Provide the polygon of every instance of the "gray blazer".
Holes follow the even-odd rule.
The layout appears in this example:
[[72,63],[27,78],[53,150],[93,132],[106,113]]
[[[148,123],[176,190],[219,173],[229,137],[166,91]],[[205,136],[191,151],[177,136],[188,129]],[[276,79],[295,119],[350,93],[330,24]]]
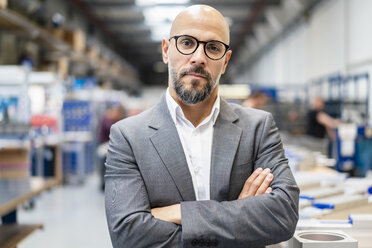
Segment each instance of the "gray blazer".
[[[191,177],[181,143],[174,123],[167,108],[165,96],[158,105],[136,116],[125,119],[112,126],[106,165],[106,186],[105,199],[107,219],[112,242],[114,248],[161,247],[199,247],[203,246],[232,247],[260,247],[289,239],[294,233],[298,217],[298,199],[299,191],[285,157],[279,134],[271,114],[259,110],[244,108],[235,104],[231,104],[221,99],[220,113],[216,121],[214,128],[210,178],[210,201],[196,201]],[[250,174],[258,167],[270,168],[275,177],[271,185],[273,193],[236,200]],[[156,219],[150,213],[151,208],[166,206],[181,203],[182,226]]]

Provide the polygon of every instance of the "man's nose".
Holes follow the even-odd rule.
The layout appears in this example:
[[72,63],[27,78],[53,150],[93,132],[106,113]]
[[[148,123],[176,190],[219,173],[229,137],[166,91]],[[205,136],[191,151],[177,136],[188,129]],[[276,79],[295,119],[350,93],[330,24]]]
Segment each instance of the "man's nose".
[[204,44],[199,44],[198,48],[196,50],[192,55],[191,60],[190,62],[194,65],[199,65],[204,66],[206,62],[207,59],[206,55],[204,51]]

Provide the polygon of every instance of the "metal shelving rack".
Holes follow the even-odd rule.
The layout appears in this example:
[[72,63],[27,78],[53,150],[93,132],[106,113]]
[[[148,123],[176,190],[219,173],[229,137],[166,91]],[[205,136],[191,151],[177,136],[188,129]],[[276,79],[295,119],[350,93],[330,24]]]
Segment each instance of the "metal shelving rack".
[[363,73],[347,75],[343,75],[339,72],[331,75],[323,77],[310,83],[306,89],[308,106],[310,99],[314,96],[321,96],[325,101],[327,113],[336,118],[340,118],[343,122],[355,124],[356,131],[355,150],[354,155],[343,156],[341,153],[341,140],[339,136],[339,127],[337,130],[337,139],[333,144],[333,155],[337,160],[336,168],[340,171],[348,171],[358,176],[365,176],[366,170],[371,169],[372,165],[370,161],[371,157],[368,151],[372,146],[372,136],[371,134],[372,122],[370,110],[370,93],[371,89],[369,73]]
[[30,102],[28,94],[28,90],[30,82],[30,69],[26,67],[22,66],[0,66],[0,99],[11,98],[17,99],[17,104],[16,116],[10,116],[11,120],[5,121],[5,113],[10,106],[6,106],[2,114],[4,119],[0,126],[0,135],[4,137],[9,136],[15,137],[16,136],[27,136],[28,131],[29,127],[30,117]]
[[370,87],[370,78],[368,73],[355,74],[349,75],[343,75],[339,73],[335,73],[318,79],[311,82],[306,88],[306,101],[308,106],[310,106],[310,100],[315,96],[319,96],[326,100],[326,111],[333,117],[349,119],[348,116],[343,116],[345,109],[352,105],[357,106],[357,109],[361,111],[363,116],[363,124],[371,123],[369,110],[370,101],[369,97]]

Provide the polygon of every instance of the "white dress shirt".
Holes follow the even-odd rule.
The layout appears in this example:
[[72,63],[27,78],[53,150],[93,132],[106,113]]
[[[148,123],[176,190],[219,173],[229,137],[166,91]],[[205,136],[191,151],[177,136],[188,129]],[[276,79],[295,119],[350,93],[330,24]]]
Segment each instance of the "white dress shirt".
[[166,94],[167,105],[178,132],[182,145],[192,179],[194,189],[197,200],[210,200],[210,174],[211,158],[214,124],[218,116],[220,108],[220,97],[218,95],[211,112],[209,116],[207,117],[196,127],[187,119],[185,117],[181,108],[171,96],[168,87]]

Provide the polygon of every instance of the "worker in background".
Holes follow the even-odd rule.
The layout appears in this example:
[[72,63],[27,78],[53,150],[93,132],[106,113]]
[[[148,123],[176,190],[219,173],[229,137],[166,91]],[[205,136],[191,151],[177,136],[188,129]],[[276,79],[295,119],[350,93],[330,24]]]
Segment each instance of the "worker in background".
[[294,233],[298,218],[298,204],[299,190],[288,165],[278,131],[271,115],[266,112],[230,103],[219,97],[219,80],[226,68],[232,53],[229,49],[229,27],[221,13],[208,5],[195,5],[187,8],[176,17],[172,25],[169,38],[162,40],[162,56],[169,69],[168,88],[159,103],[147,111],[114,124],[111,129],[110,140],[106,164],[105,189],[106,214],[113,247],[189,247],[193,246],[224,247],[261,247],[290,239]]
[[104,180],[105,168],[104,163],[106,159],[107,149],[109,139],[110,131],[111,126],[117,122],[118,121],[126,117],[126,111],[124,107],[120,104],[116,103],[110,106],[104,113],[101,118],[99,122],[98,133],[98,144],[99,142],[98,151],[98,155],[102,161],[101,166],[101,183],[100,187],[103,191],[104,189]]
[[268,100],[268,96],[266,94],[259,91],[256,91],[249,95],[249,97],[243,102],[243,106],[245,107],[256,108],[260,109],[261,108],[266,104]]
[[318,138],[325,138],[327,133],[331,140],[335,140],[336,136],[334,129],[340,124],[340,120],[333,118],[326,113],[324,109],[324,103],[323,99],[319,97],[314,97],[311,110],[307,114],[306,134],[313,137]]

